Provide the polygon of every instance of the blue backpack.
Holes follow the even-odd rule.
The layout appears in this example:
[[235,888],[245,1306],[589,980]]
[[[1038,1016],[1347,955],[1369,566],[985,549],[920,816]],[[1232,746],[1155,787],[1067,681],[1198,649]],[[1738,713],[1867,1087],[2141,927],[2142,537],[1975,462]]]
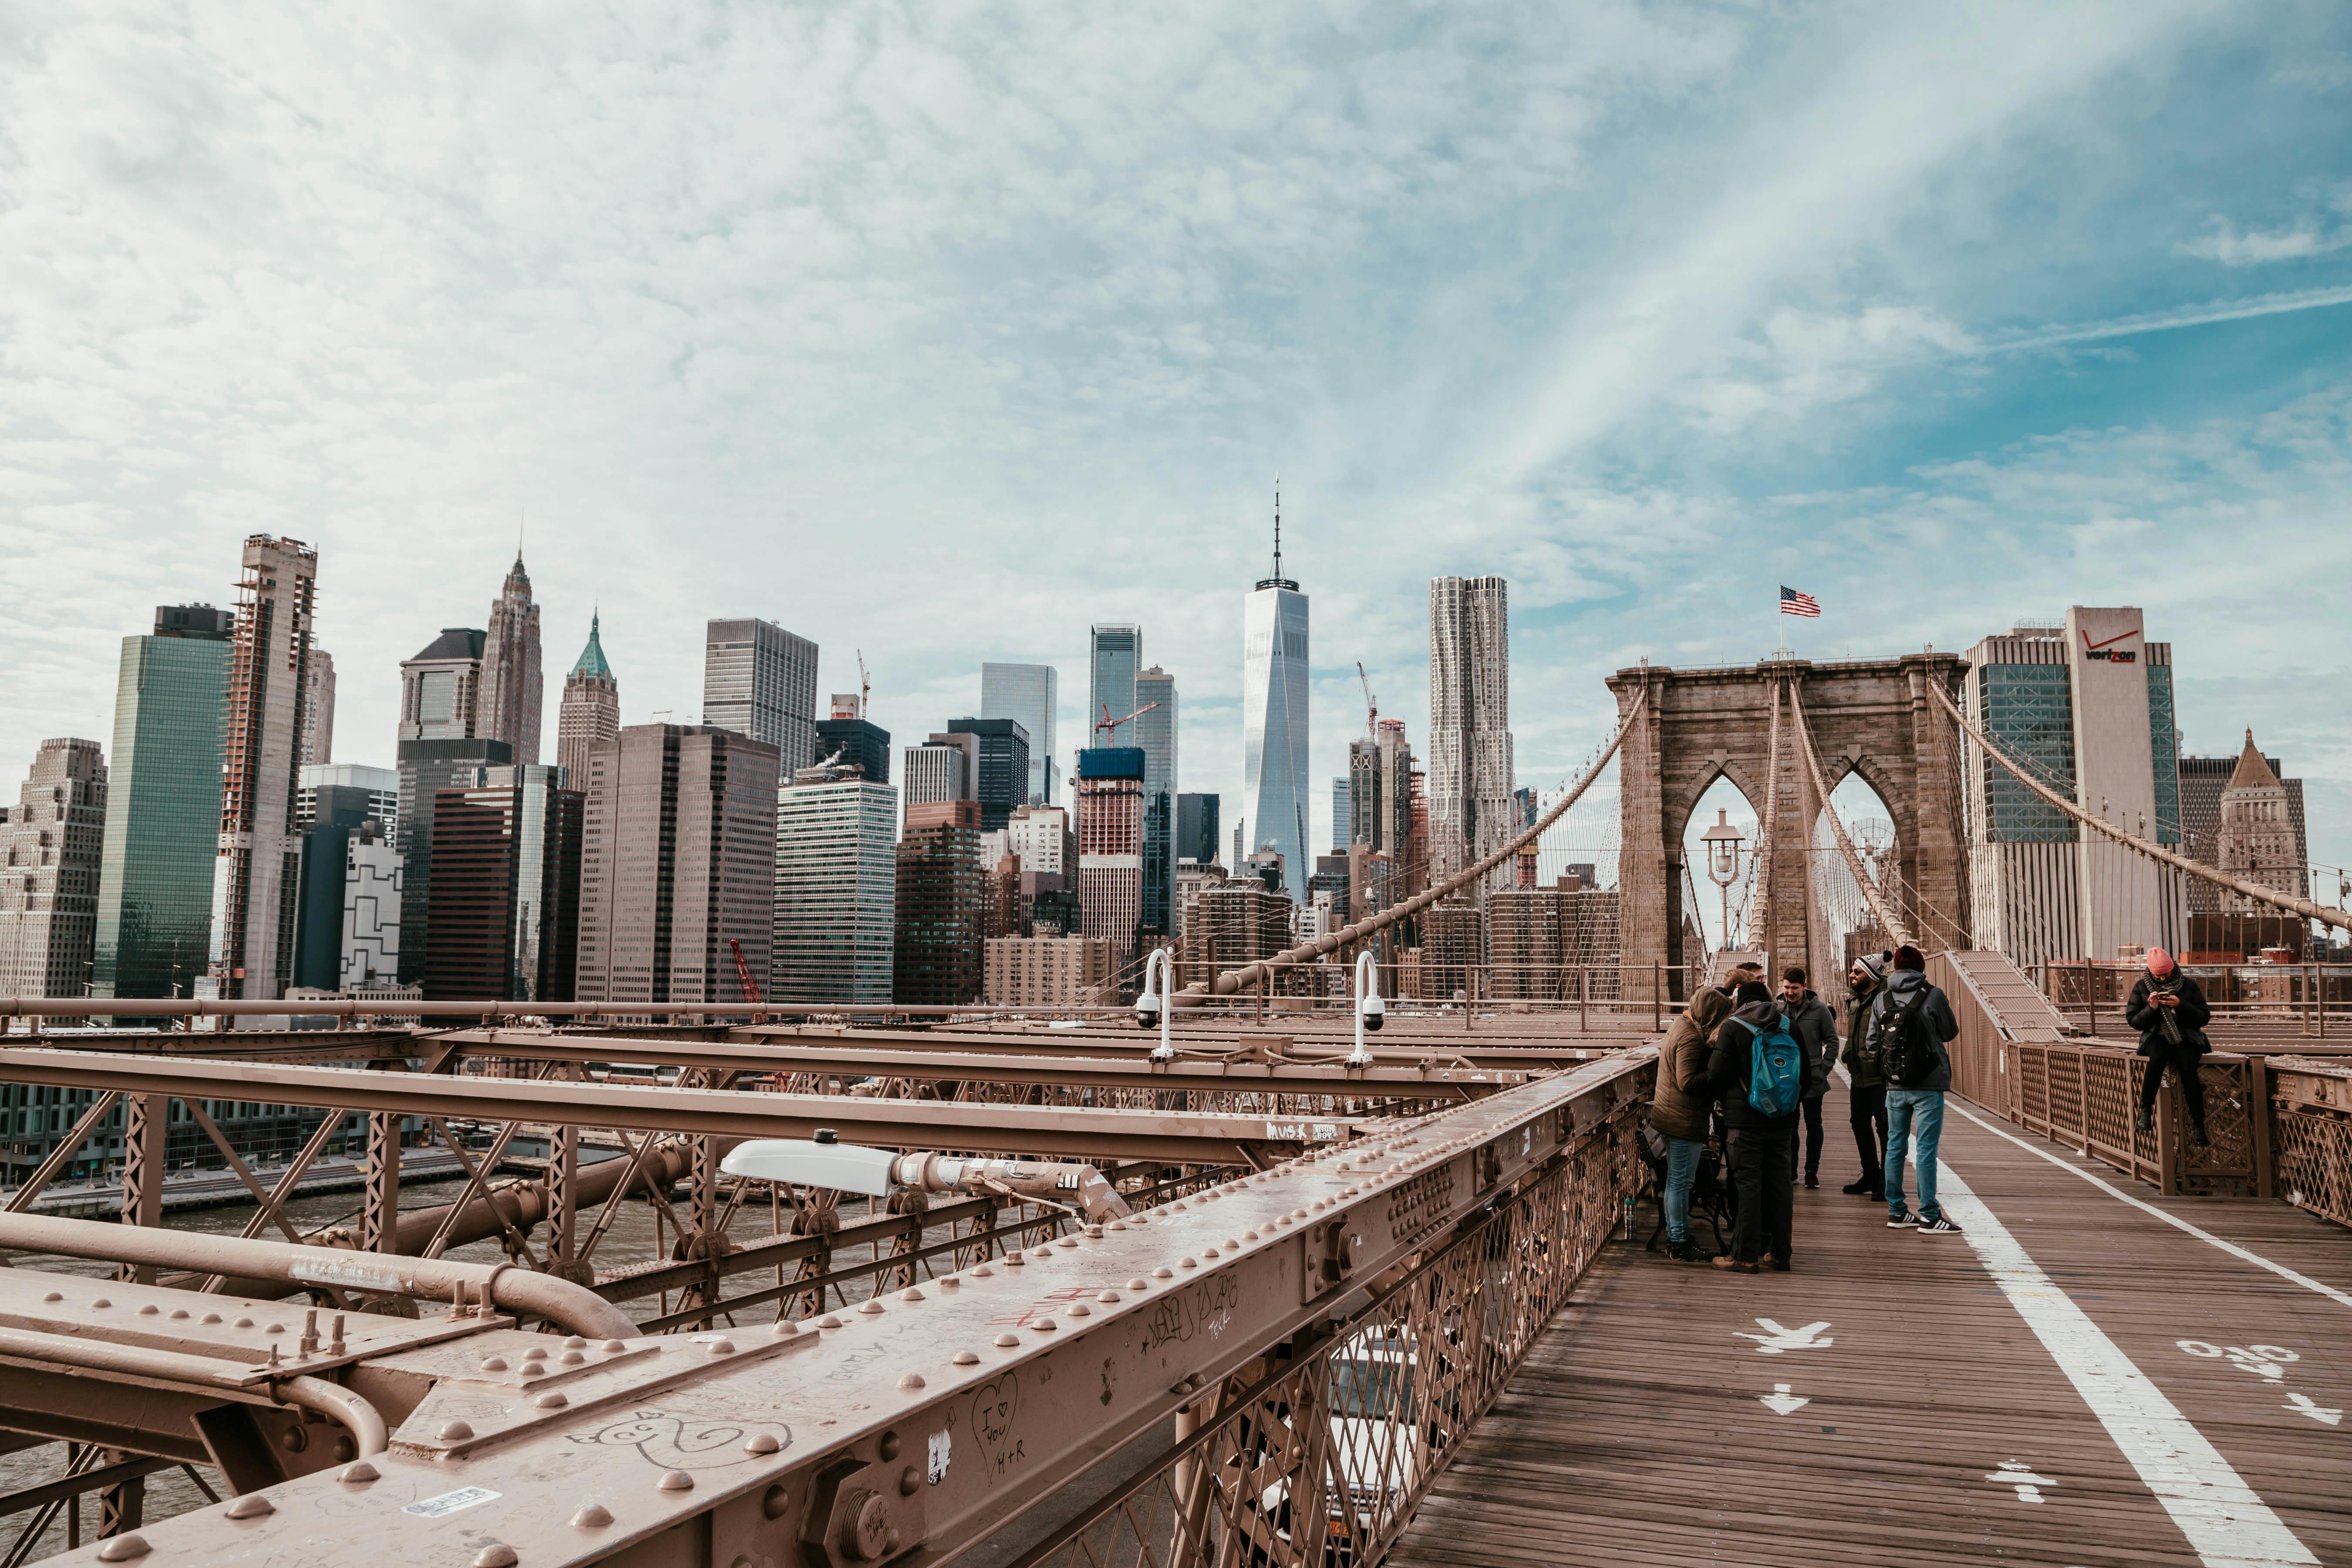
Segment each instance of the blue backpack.
[[1800,1047],[1787,1026],[1786,1016],[1776,1012],[1769,1025],[1761,1029],[1743,1019],[1734,1019],[1748,1028],[1754,1037],[1747,1100],[1758,1116],[1774,1120],[1793,1114],[1801,1106],[1805,1066]]

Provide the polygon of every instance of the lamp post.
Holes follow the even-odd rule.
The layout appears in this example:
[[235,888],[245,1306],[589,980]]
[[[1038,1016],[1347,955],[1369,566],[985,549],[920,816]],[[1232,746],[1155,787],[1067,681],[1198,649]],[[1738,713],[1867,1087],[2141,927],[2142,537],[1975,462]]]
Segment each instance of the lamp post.
[[1730,945],[1728,921],[1728,889],[1739,878],[1744,835],[1727,824],[1727,810],[1718,807],[1718,821],[1700,836],[1706,848],[1707,875],[1720,889],[1722,918],[1721,932],[1722,949],[1728,952]]

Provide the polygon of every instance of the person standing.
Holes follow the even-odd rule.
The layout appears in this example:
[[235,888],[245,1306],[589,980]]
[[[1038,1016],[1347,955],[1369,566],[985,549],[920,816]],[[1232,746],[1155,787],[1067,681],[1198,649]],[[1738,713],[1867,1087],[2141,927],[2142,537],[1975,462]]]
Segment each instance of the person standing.
[[1713,1098],[1708,1073],[1713,1034],[1733,1009],[1729,995],[1710,985],[1692,1000],[1661,1047],[1650,1121],[1667,1143],[1667,1173],[1660,1197],[1670,1257],[1680,1262],[1696,1262],[1701,1256],[1689,1238],[1690,1190],[1708,1136]]
[[[1916,1228],[1924,1234],[1958,1234],[1962,1228],[1945,1216],[1937,1200],[1937,1157],[1952,1068],[1946,1044],[1958,1035],[1958,1022],[1943,992],[1926,980],[1924,955],[1907,943],[1895,951],[1893,970],[1870,1009],[1870,1037],[1886,1077],[1887,1136],[1884,1188],[1891,1228]],[[1906,1206],[1903,1181],[1907,1146],[1915,1132],[1920,1203],[1916,1219]]]
[[[1717,1032],[1708,1067],[1708,1081],[1722,1101],[1731,1171],[1738,1203],[1733,1253],[1713,1258],[1715,1267],[1751,1274],[1766,1265],[1783,1272],[1791,1268],[1794,1159],[1803,1073],[1801,1055],[1767,987],[1759,981],[1746,981],[1739,986],[1739,1006]],[[1759,1084],[1752,1076],[1759,1055],[1783,1070],[1773,1082]],[[1776,1100],[1785,1093],[1785,1109],[1776,1109]]]
[[1882,1063],[1870,1041],[1868,1025],[1872,1007],[1882,988],[1891,952],[1861,956],[1849,972],[1846,1033],[1842,1059],[1849,1074],[1849,1117],[1862,1163],[1861,1179],[1842,1188],[1846,1194],[1864,1194],[1884,1201],[1884,1163],[1887,1128],[1885,1081]]
[[1779,1007],[1805,1058],[1805,1076],[1801,1111],[1804,1137],[1804,1186],[1817,1189],[1824,1134],[1822,1107],[1839,1046],[1836,1015],[1808,987],[1806,970],[1791,964],[1782,971]]
[[2143,1072],[2137,1127],[2142,1133],[2153,1131],[2153,1110],[2166,1069],[2170,1068],[2178,1080],[2191,1119],[2190,1147],[2200,1150],[2208,1146],[2204,1096],[2200,1069],[2201,1058],[2210,1047],[2204,1029],[2212,1011],[2197,981],[2184,973],[2165,948],[2150,947],[2146,956],[2147,971],[2130,992],[2126,1011],[2128,1024],[2142,1033],[2137,1055],[2148,1059]]

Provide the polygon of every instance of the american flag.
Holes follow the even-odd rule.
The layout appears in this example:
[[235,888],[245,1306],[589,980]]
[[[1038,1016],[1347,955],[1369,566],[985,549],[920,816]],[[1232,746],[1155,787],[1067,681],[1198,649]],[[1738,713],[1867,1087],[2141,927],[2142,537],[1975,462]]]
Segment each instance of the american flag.
[[1810,595],[1783,585],[1780,588],[1780,614],[1818,619],[1822,612],[1818,601]]

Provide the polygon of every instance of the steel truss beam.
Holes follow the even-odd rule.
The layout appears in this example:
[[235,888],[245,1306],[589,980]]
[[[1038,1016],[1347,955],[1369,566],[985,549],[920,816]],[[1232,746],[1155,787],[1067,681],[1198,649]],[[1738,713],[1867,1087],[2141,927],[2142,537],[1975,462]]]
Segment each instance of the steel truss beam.
[[158,1058],[48,1049],[0,1049],[0,1075],[16,1081],[89,1089],[358,1110],[388,1116],[441,1116],[710,1135],[717,1138],[812,1136],[819,1127],[835,1128],[849,1141],[904,1148],[945,1148],[1085,1158],[1104,1155],[1189,1163],[1262,1166],[1285,1150],[1316,1139],[1345,1142],[1357,1125],[1350,1118],[1317,1116],[1311,1123],[1236,1115],[772,1094],[746,1091],[431,1075],[205,1059]]

